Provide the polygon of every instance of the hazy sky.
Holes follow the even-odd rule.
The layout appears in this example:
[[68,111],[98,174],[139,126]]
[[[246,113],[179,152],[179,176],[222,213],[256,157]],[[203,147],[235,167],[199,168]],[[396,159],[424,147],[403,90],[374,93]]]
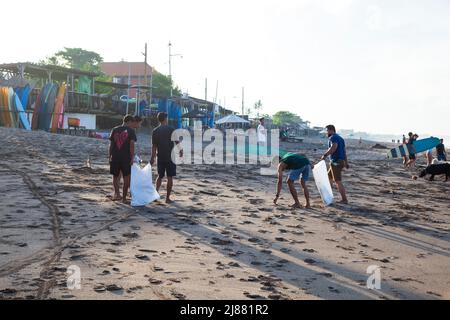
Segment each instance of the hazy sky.
[[106,61],[141,61],[144,43],[149,42],[149,63],[163,73],[168,74],[168,41],[173,42],[173,53],[183,53],[183,58],[173,58],[173,78],[183,91],[200,98],[204,97],[204,78],[208,78],[208,99],[214,100],[217,79],[219,83],[218,99],[230,109],[240,112],[241,86],[245,86],[245,105],[250,105],[259,99],[263,101],[264,111],[271,114],[279,110],[289,110],[320,126],[333,123],[338,127],[380,133],[401,133],[409,131],[450,136],[450,1],[446,0],[323,0],[222,0],[178,0],[153,1],[145,0],[109,1],[79,0],[71,3],[47,0],[33,1],[21,1],[19,10],[15,1],[5,1],[2,6],[2,25],[11,27],[10,41],[0,49],[0,62],[37,61],[65,47],[80,47],[100,53]]

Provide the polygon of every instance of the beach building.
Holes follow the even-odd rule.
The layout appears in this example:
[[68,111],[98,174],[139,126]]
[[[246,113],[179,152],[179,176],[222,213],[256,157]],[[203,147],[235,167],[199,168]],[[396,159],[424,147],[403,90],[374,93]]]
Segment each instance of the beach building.
[[[4,126],[56,132],[74,127],[89,130],[108,130],[112,127],[119,124],[126,113],[138,114],[148,118],[151,126],[156,114],[163,111],[168,113],[170,124],[177,128],[192,128],[196,120],[201,121],[203,126],[211,128],[215,126],[215,120],[234,113],[212,102],[185,95],[171,98],[152,96],[151,104],[147,104],[147,108],[136,108],[136,102],[140,99],[131,100],[133,93],[146,92],[140,82],[151,76],[152,68],[147,64],[147,71],[144,63],[103,63],[101,68],[113,78],[112,82],[100,81],[98,73],[51,65],[41,65],[30,63],[20,63],[0,64],[0,86],[7,89],[0,92],[5,92],[6,98],[0,101],[0,125]],[[20,92],[21,107],[9,102],[15,94],[19,96]],[[124,94],[128,98],[123,100]]]

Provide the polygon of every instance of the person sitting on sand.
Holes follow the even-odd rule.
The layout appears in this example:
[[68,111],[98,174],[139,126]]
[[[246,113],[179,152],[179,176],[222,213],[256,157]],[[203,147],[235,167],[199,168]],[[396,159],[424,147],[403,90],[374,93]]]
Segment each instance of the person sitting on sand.
[[[166,203],[172,203],[170,197],[173,185],[173,179],[176,175],[176,165],[172,160],[172,151],[174,147],[174,143],[172,140],[172,134],[175,129],[168,125],[167,113],[161,111],[157,116],[160,125],[152,131],[152,152],[150,164],[153,166],[156,157],[158,158],[157,163],[158,176],[156,182],[156,190],[159,192],[163,179],[167,173],[167,188]],[[183,157],[183,152],[180,148],[180,157]],[[177,146],[180,142],[176,142]]]
[[442,139],[440,139],[440,145],[439,143],[436,147],[437,155],[437,160],[440,161],[447,161],[447,157],[444,144],[443,145],[444,140]]
[[122,174],[124,182],[123,185],[122,201],[126,204],[128,191],[130,185],[131,171],[131,167],[133,163],[136,138],[135,130],[131,128],[134,117],[130,115],[126,115],[123,120],[123,124],[112,129],[109,139],[110,141],[109,154],[110,172],[113,176],[114,197],[113,198],[114,202],[121,199],[120,190],[120,178]]
[[307,180],[308,181],[311,169],[311,165],[309,159],[305,156],[301,154],[292,153],[288,153],[280,158],[280,162],[278,166],[278,178],[276,196],[274,200],[274,204],[276,205],[279,198],[282,187],[283,172],[286,170],[290,170],[288,177],[286,182],[289,188],[291,194],[294,200],[294,204],[290,207],[295,208],[301,208],[302,206],[299,201],[297,192],[295,186],[295,181],[300,180],[301,185],[303,189],[306,203],[305,207],[310,209],[310,198],[309,191],[306,185]]
[[321,161],[325,159],[329,156],[331,157],[331,164],[328,173],[330,181],[334,180],[336,184],[338,190],[342,198],[341,203],[347,204],[348,200],[346,195],[346,191],[342,182],[342,172],[344,168],[349,169],[348,159],[347,158],[346,147],[344,139],[336,133],[335,125],[326,125],[327,134],[329,138],[329,148],[325,154],[321,157]]

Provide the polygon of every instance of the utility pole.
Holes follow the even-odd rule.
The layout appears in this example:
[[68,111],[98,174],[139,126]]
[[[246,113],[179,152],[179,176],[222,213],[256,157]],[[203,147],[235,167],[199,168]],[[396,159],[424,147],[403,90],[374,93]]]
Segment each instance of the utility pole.
[[169,50],[169,76],[171,84],[170,89],[170,97],[171,99],[173,95],[172,84],[172,76],[171,59],[172,57],[176,57],[177,56],[183,58],[183,55],[181,54],[173,54],[171,53],[171,49],[172,45],[170,41],[169,42],[169,46],[168,44]]
[[172,45],[170,41],[169,42],[168,46],[169,48],[169,71],[170,87],[170,97],[171,99],[173,94],[172,89],[172,79],[171,62],[171,58],[172,56],[171,51],[171,47]]
[[207,101],[207,87],[208,85],[207,78],[205,78],[205,101]]
[[241,97],[242,101],[241,105],[242,109],[242,114],[243,116],[245,112],[244,107],[244,87],[242,87],[242,92]]
[[147,86],[148,84],[147,67],[147,43],[145,43],[145,49],[144,54],[143,52],[145,58],[144,63],[144,72],[145,78],[144,85]]
[[215,94],[214,103],[217,104],[218,94],[219,81],[217,79],[216,86],[216,90]]

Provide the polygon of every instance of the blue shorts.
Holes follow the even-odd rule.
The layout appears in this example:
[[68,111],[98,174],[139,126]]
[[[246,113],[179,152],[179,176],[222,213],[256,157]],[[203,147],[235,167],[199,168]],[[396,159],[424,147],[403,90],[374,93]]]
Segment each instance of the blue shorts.
[[437,157],[438,161],[447,161],[446,156],[445,154],[439,154]]
[[305,181],[305,182],[309,180],[309,179],[311,168],[310,164],[305,166],[299,169],[290,170],[288,178],[290,179],[288,180],[296,181],[300,179],[300,175],[301,177],[301,179]]

